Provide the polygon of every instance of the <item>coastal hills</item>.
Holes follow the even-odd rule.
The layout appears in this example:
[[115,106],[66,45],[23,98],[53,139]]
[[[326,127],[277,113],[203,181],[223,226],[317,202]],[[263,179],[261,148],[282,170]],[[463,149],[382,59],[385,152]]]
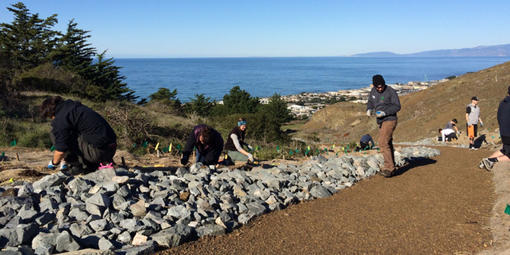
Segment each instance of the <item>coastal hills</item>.
[[417,52],[418,53],[401,54],[390,52],[385,51],[381,52],[375,52],[363,53],[352,55],[352,57],[501,57],[510,56],[510,44],[502,44],[504,45],[484,46],[479,46],[472,48],[450,49],[446,49],[436,50]]
[[[497,107],[506,94],[507,88],[510,84],[510,61],[496,66],[473,73],[468,73],[451,80],[440,83],[428,89],[406,95],[400,97],[402,108],[398,115],[398,125],[394,136],[395,142],[416,141],[426,138],[437,136],[437,130],[443,127],[449,120],[456,118],[459,122],[460,130],[465,130],[465,109],[472,96],[476,96],[480,99],[481,117],[485,125],[481,130],[492,132],[498,128],[497,119]],[[348,142],[358,141],[361,135],[368,133],[374,136],[378,133],[374,117],[365,116],[366,104],[342,102],[324,108],[315,113],[309,121],[302,126],[296,136],[306,140],[319,140],[325,143]]]

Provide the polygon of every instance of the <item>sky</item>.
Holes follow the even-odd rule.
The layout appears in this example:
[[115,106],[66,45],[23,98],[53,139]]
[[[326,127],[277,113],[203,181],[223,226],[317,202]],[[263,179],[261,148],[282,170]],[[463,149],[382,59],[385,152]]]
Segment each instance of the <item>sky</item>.
[[[397,53],[410,53],[428,50],[466,48],[510,43],[508,28],[510,21],[510,1],[470,0],[385,1],[381,0],[347,1],[252,0],[185,0],[181,1],[165,0],[27,0],[23,1],[32,13],[37,13],[44,18],[58,13],[57,30],[64,31],[69,20],[74,19],[79,28],[90,31],[90,41],[99,52],[107,50],[107,56],[123,58],[222,57],[281,57],[304,56],[346,56],[358,53],[389,51]],[[12,22],[12,14],[5,8],[18,1],[2,0],[0,4],[0,23]]]

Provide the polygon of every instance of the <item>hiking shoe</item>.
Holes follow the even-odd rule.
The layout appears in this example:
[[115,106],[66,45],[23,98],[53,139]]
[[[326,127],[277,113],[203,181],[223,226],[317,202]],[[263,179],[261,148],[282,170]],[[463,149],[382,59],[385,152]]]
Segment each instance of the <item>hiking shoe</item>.
[[378,172],[380,173],[379,174],[384,177],[387,178],[393,177],[392,176],[392,171],[386,170],[382,170]]
[[482,162],[485,168],[489,171],[491,171],[494,165],[494,162],[490,161],[488,158],[484,158],[483,160],[482,158]]
[[479,163],[479,167],[480,169],[484,169],[485,167],[483,162],[483,158]]

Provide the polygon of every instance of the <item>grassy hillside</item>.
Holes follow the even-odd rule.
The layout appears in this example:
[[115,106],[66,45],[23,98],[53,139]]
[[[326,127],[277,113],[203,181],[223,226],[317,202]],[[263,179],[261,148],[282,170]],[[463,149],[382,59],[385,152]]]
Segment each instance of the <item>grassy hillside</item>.
[[[437,135],[437,129],[444,127],[448,120],[456,117],[459,121],[459,126],[465,131],[465,109],[472,96],[476,96],[480,99],[481,117],[485,125],[482,131],[493,131],[498,128],[496,114],[499,103],[504,97],[510,84],[510,61],[478,72],[466,74],[423,91],[400,97],[402,109],[399,113],[399,123],[394,137],[396,141],[414,141]],[[307,139],[318,138],[325,143],[356,141],[363,133],[377,134],[377,127],[374,119],[365,116],[365,105],[346,103],[339,103],[327,107],[316,113],[301,129],[297,136]]]

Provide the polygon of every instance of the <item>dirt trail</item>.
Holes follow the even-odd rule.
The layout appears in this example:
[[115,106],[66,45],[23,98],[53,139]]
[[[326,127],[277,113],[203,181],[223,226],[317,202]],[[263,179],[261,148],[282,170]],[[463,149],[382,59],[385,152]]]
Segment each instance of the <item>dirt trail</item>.
[[284,210],[271,213],[263,216],[227,235],[202,239],[162,252],[162,254],[366,254],[472,254],[491,246],[492,236],[488,227],[493,206],[496,201],[491,173],[481,170],[477,166],[479,159],[491,153],[485,150],[473,151],[456,148],[440,148],[442,154],[434,159],[412,167],[401,175],[388,179],[378,176],[363,181],[328,198],[311,201],[292,206]]

